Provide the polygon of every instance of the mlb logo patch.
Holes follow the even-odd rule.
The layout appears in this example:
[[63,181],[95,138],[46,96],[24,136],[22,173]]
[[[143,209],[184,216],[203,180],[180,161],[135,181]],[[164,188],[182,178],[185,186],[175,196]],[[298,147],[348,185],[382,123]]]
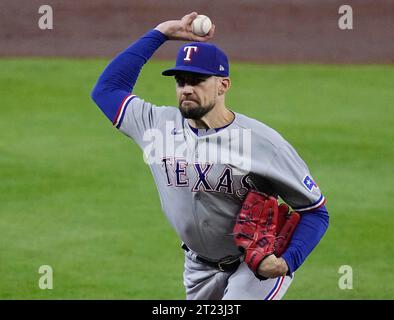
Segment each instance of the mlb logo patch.
[[303,180],[303,185],[311,192],[313,192],[314,187],[316,189],[320,188],[317,185],[309,175],[306,175]]

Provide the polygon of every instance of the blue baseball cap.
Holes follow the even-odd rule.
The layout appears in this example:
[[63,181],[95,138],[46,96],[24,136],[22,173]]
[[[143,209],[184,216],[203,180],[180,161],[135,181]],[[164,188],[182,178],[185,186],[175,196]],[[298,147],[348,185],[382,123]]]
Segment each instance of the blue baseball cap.
[[161,75],[167,76],[171,76],[175,75],[179,72],[183,71],[196,73],[210,75],[214,75],[226,77],[229,76],[229,65],[227,56],[224,52],[213,44],[202,42],[195,42],[193,43],[189,43],[183,46],[179,49],[176,61],[176,67],[163,71]]

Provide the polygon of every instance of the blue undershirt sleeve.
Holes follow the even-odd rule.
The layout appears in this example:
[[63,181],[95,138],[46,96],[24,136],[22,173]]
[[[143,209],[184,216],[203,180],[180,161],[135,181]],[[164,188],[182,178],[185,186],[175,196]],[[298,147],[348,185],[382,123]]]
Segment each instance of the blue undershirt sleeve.
[[126,97],[130,95],[137,80],[139,74],[143,66],[159,47],[168,39],[164,34],[157,30],[151,30],[114,58],[110,64],[105,69],[99,78],[90,96],[110,121],[114,123],[118,111]]
[[327,230],[329,223],[329,217],[328,212],[325,206],[321,206],[321,207],[307,212],[301,213],[301,218],[299,224],[298,224],[287,249],[282,255],[282,257],[286,262],[289,268],[288,274],[291,274],[298,269],[319,242]]

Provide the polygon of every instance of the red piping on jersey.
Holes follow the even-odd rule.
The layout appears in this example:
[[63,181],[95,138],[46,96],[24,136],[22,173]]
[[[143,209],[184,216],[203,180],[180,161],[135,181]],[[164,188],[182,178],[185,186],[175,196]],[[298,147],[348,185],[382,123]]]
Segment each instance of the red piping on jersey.
[[274,293],[269,299],[269,300],[273,300],[274,298],[278,293],[279,292],[284,281],[285,276],[282,276],[280,282],[279,286],[278,287]]
[[117,113],[113,122],[113,125],[115,125],[120,114],[123,106],[126,100],[131,96],[133,95],[131,94],[130,94],[126,96],[123,100],[118,109]]

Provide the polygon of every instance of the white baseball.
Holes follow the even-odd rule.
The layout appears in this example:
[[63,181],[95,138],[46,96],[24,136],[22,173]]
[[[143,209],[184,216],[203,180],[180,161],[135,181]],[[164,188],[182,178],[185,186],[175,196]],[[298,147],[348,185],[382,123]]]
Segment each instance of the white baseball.
[[210,18],[204,15],[199,15],[193,20],[192,25],[192,32],[197,35],[200,36],[205,36],[210,30],[212,26],[212,22],[211,22]]

